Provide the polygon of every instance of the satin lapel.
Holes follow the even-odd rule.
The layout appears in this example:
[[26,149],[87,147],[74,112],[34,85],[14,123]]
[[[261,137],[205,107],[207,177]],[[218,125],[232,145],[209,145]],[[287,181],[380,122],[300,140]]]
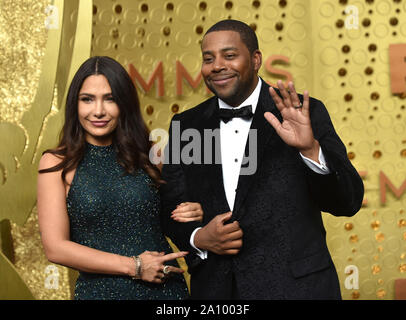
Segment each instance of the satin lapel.
[[218,135],[212,142],[212,155],[211,159],[208,163],[203,160],[205,164],[203,165],[204,177],[207,178],[211,185],[214,198],[215,210],[219,210],[216,214],[224,213],[230,211],[228,203],[226,198],[223,179],[221,160],[220,137],[220,121],[218,113],[218,99],[212,99],[207,107],[207,112],[204,114],[205,118],[200,122],[201,126],[199,129],[202,135],[202,156],[208,151],[203,148],[208,145],[204,143],[204,130],[208,130],[213,132],[216,131]]
[[272,98],[269,93],[269,86],[263,81],[260,95],[257,107],[253,119],[250,130],[252,129],[256,130],[257,136],[257,141],[256,150],[249,150],[249,144],[248,139],[245,149],[245,155],[249,155],[249,152],[256,152],[257,159],[256,171],[252,174],[243,174],[243,167],[240,173],[233,212],[233,216],[237,219],[241,217],[240,210],[248,194],[252,184],[261,173],[260,170],[262,164],[265,147],[272,148],[273,141],[280,139],[273,128],[264,117],[264,113],[268,111],[272,112],[281,122],[281,116],[274,103]]

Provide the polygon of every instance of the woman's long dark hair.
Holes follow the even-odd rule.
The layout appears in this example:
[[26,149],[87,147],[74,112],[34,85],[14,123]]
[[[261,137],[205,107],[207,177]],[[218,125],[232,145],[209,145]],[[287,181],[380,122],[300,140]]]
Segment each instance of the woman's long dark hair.
[[90,58],[83,63],[74,76],[69,89],[66,102],[65,121],[61,134],[60,142],[56,148],[47,150],[43,153],[52,153],[63,160],[57,165],[40,171],[38,173],[54,172],[62,169],[62,179],[66,184],[66,174],[75,168],[83,158],[86,146],[85,131],[79,122],[78,111],[78,96],[84,80],[91,75],[104,75],[107,79],[111,88],[113,98],[118,106],[120,111],[118,124],[113,134],[113,144],[117,152],[117,160],[124,168],[127,173],[132,174],[138,169],[143,169],[152,179],[157,186],[163,182],[160,178],[160,171],[149,159],[149,153],[152,143],[149,139],[149,131],[141,115],[139,99],[133,82],[125,69],[114,59],[107,57],[96,56]]

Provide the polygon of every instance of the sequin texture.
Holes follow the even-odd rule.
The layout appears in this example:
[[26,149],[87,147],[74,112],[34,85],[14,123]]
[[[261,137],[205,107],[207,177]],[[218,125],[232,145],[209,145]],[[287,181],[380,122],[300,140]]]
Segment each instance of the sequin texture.
[[[160,204],[158,191],[153,185],[152,180],[143,170],[139,170],[132,175],[126,173],[116,160],[116,152],[113,146],[96,146],[87,144],[85,155],[77,169],[67,197],[67,206],[70,223],[70,232],[71,240],[78,243],[92,248],[125,256],[139,255],[145,251],[172,252],[161,230],[159,219]],[[80,272],[75,289],[75,299],[182,299],[187,297],[187,287],[183,275],[175,275],[162,284],[155,284],[133,279],[127,276],[118,276]],[[173,265],[177,265],[174,260]]]

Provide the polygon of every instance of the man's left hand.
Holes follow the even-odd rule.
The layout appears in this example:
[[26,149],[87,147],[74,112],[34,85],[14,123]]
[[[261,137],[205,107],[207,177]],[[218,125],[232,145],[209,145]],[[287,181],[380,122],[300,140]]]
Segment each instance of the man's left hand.
[[269,123],[273,126],[277,133],[284,142],[290,146],[297,148],[302,155],[319,163],[319,142],[314,138],[311,125],[309,109],[309,94],[307,90],[303,92],[303,103],[301,103],[297,94],[293,82],[288,82],[288,92],[280,79],[277,83],[279,89],[282,96],[282,99],[271,86],[269,92],[282,116],[283,120],[282,123],[270,112],[265,112],[264,116]]

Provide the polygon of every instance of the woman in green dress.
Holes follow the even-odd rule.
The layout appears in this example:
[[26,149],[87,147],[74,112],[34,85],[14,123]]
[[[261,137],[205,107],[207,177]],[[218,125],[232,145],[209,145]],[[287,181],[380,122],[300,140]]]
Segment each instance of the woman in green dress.
[[[163,182],[160,178],[160,170],[148,157],[151,146],[148,130],[142,118],[136,89],[126,70],[116,61],[107,57],[92,57],[83,63],[75,75],[70,86],[66,102],[65,121],[58,147],[44,152],[39,167],[37,204],[40,230],[45,253],[49,261],[79,270],[75,291],[75,299],[183,299],[189,296],[183,273],[175,259],[186,256],[187,252],[173,253],[161,230],[159,217],[160,203],[158,188]],[[175,212],[179,219],[192,220],[201,220],[203,213],[198,203],[184,203]]]

